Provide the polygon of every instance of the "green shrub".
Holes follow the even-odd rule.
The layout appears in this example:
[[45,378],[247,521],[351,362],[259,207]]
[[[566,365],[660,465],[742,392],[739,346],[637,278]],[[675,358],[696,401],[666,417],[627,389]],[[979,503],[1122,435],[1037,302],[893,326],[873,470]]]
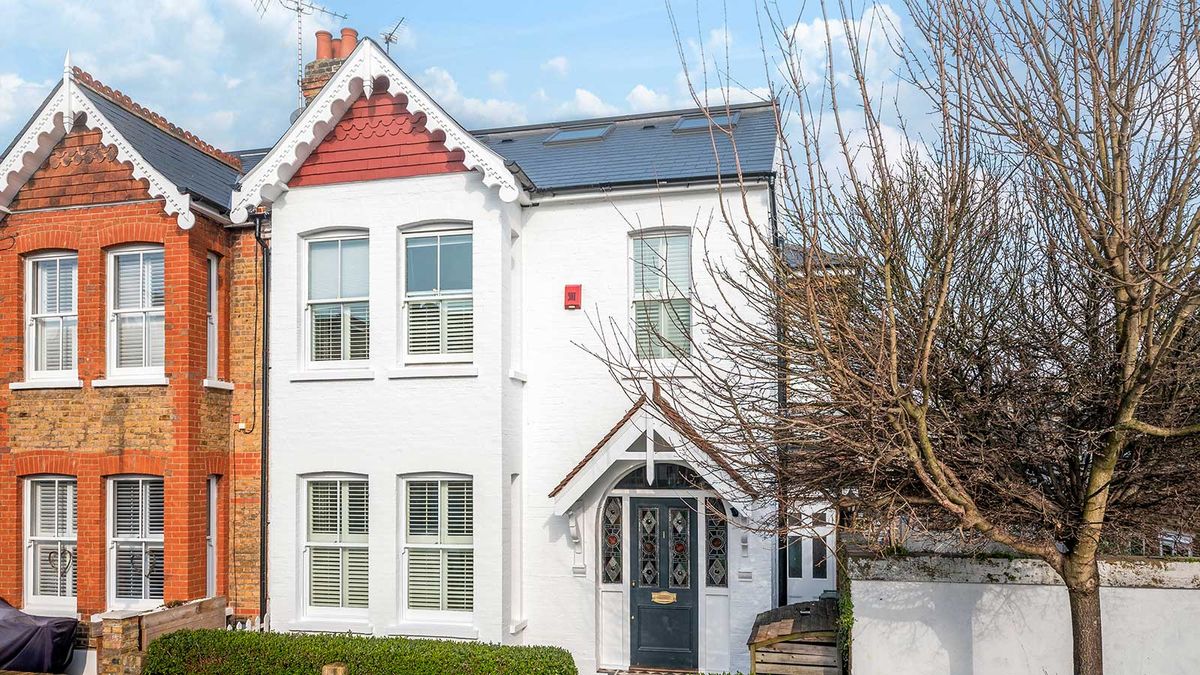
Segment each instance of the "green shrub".
[[363,637],[339,634],[293,634],[211,630],[182,630],[162,637],[151,643],[144,662],[144,674],[149,675],[236,675],[319,674],[324,664],[344,663],[351,675],[400,674],[446,674],[481,675],[495,673],[514,675],[575,675],[577,670],[569,651],[555,647],[527,646],[506,646],[483,643],[420,639]]

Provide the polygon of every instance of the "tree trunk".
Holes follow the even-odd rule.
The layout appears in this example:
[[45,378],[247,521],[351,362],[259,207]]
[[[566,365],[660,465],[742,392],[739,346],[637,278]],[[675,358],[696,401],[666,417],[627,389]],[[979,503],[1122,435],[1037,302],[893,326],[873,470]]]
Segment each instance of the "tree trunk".
[[1103,675],[1103,652],[1099,573],[1095,558],[1088,562],[1075,563],[1067,562],[1064,576],[1068,590],[1072,625],[1074,675]]

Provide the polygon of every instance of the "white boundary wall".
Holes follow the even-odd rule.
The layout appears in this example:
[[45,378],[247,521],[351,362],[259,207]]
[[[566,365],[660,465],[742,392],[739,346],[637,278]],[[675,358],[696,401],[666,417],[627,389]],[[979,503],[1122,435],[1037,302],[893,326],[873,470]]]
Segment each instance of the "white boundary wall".
[[[1067,594],[1049,567],[1040,561],[921,556],[883,560],[852,559],[849,566],[854,613],[852,653],[853,675],[1052,675],[1072,673],[1071,627]],[[1191,675],[1200,672],[1200,562],[1121,559],[1101,562],[1105,675]]]

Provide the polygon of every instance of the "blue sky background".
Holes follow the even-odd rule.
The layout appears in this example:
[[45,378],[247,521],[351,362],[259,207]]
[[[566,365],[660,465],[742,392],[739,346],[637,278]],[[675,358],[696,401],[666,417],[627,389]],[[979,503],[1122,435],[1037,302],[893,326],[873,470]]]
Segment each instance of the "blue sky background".
[[[691,106],[666,6],[661,0],[610,0],[606,2],[464,1],[407,3],[372,0],[328,0],[327,6],[350,15],[345,22],[315,15],[304,19],[304,60],[312,59],[314,30],[347,25],[375,38],[403,15],[406,20],[400,43],[392,46],[392,57],[466,127],[473,128]],[[64,53],[70,48],[74,63],[153,110],[226,150],[271,145],[285,128],[295,106],[296,18],[272,0],[261,17],[253,0],[3,0],[5,20],[0,29],[0,143],[8,144],[61,75]],[[756,0],[671,0],[688,59],[697,67],[702,50],[724,66],[726,47],[737,101],[765,95],[767,80],[760,47]],[[785,15],[811,21],[799,3]]]

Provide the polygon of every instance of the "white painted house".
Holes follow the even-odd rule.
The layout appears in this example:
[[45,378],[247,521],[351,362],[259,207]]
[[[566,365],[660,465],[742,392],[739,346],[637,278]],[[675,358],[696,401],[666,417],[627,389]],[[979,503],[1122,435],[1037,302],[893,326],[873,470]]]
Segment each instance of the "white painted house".
[[[776,541],[738,529],[755,510],[776,508],[754,500],[688,430],[659,421],[671,415],[653,391],[634,401],[583,346],[600,347],[595,323],[614,320],[648,357],[676,355],[691,330],[689,298],[715,292],[700,256],[734,258],[729,241],[717,235],[700,242],[697,230],[716,218],[720,199],[742,199],[733,188],[734,153],[730,139],[695,110],[472,132],[465,131],[372,42],[345,35],[338,46],[319,33],[318,60],[309,66],[311,91],[326,81],[281,140],[245,176],[234,196],[233,220],[244,221],[262,206],[270,213],[269,603],[274,629],[440,637],[568,647],[583,673],[637,666],[749,671],[745,643],[755,615],[786,600],[813,599],[834,584],[833,558],[812,558],[833,543],[796,540],[793,555],[781,555]],[[770,181],[776,161],[775,113],[769,104],[723,109],[713,121],[731,131],[755,221],[770,224]]]

